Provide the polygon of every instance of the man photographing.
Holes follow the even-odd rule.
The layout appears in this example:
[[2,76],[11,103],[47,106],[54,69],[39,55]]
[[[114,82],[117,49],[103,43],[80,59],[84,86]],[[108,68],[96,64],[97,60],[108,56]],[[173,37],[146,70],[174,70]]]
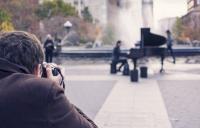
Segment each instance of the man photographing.
[[47,78],[41,78],[42,70],[42,65],[44,58],[44,53],[41,45],[37,38],[33,35],[25,32],[17,31],[16,32],[0,33],[0,128],[63,128],[97,128],[93,121],[88,118],[82,111],[70,103],[64,94],[64,89],[59,85],[61,80],[61,76],[59,75],[55,76],[53,75],[51,66],[47,64],[46,69]]

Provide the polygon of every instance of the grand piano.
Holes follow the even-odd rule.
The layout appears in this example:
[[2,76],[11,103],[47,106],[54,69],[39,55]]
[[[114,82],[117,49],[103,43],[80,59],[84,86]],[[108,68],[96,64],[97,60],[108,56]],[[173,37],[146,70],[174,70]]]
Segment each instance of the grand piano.
[[162,36],[155,34],[154,34],[150,32],[150,28],[141,28],[141,40],[139,44],[139,48],[131,48],[128,56],[131,60],[132,59],[134,66],[134,70],[137,70],[137,60],[144,57],[149,56],[155,56],[160,57],[161,63],[161,67],[160,72],[162,72],[164,71],[163,67],[165,56],[165,54],[167,50],[165,47],[160,47],[166,43],[166,38]]

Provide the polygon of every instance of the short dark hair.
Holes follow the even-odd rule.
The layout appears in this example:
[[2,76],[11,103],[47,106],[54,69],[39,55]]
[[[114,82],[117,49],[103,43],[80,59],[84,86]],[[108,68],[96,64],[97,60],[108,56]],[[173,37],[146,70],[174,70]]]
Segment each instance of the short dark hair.
[[167,30],[166,33],[170,34],[171,33],[170,30]]
[[116,43],[116,45],[121,44],[123,42],[120,40],[119,39]]
[[15,31],[13,32],[4,32],[0,33],[0,57],[5,59],[11,62],[27,68],[30,72],[31,73],[33,73],[35,67],[39,64],[43,62],[44,58],[44,53],[40,42],[35,35],[26,32],[20,31]]

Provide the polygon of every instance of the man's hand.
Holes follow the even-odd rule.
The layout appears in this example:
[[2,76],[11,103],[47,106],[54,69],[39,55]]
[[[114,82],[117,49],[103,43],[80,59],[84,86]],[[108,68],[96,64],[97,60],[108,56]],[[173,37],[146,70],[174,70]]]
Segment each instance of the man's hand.
[[62,68],[57,65],[52,63],[48,63],[46,66],[47,78],[53,80],[57,85],[61,85],[60,84],[62,80],[62,78],[60,74],[59,74],[56,76],[53,75],[52,71],[52,67],[59,68],[60,69]]

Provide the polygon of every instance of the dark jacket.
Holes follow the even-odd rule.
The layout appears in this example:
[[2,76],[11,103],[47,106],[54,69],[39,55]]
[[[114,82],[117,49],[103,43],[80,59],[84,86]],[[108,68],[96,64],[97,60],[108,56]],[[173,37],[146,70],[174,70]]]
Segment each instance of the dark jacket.
[[117,47],[114,47],[112,55],[112,59],[115,61],[119,60],[120,58],[121,52],[120,47],[116,46]]
[[172,47],[173,39],[171,34],[167,34],[167,45],[168,47]]
[[54,48],[54,44],[53,40],[49,39],[47,39],[44,44],[45,51],[48,52],[53,52]]
[[11,63],[3,59],[0,59],[0,128],[96,128],[96,125],[85,115],[77,108],[71,104],[64,94],[64,90],[49,79],[39,78],[29,73],[27,69],[18,65]]

